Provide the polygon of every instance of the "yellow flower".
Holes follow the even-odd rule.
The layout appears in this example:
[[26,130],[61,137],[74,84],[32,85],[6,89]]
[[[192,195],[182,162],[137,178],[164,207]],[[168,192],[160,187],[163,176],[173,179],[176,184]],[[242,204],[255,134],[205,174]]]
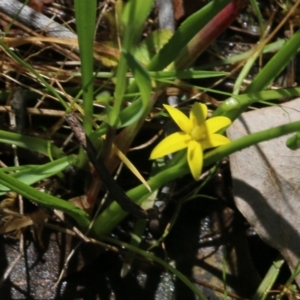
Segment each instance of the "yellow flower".
[[231,120],[228,118],[223,116],[215,117],[206,120],[207,116],[207,106],[200,103],[194,103],[190,112],[189,118],[179,110],[168,105],[164,105],[165,108],[181,130],[180,132],[173,133],[160,142],[153,150],[150,156],[150,159],[155,159],[183,149],[187,147],[187,159],[190,170],[195,180],[198,180],[201,174],[203,163],[203,152],[204,150],[226,144],[230,142],[228,138],[220,134],[215,133],[231,124]]

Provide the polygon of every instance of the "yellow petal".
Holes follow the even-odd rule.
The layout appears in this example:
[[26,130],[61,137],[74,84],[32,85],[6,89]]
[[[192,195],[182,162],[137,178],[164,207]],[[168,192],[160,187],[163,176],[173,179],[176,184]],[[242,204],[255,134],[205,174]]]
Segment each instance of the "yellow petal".
[[190,136],[182,132],[177,132],[175,133],[170,135],[164,139],[155,147],[151,153],[150,158],[151,159],[155,159],[183,149],[187,147],[188,146],[188,142],[191,140]]
[[200,175],[201,175],[203,164],[203,154],[201,144],[193,140],[189,142],[187,156],[188,164],[193,177],[195,180],[199,180]]
[[201,142],[201,143],[203,150],[210,148],[212,148],[220,146],[225,144],[230,143],[230,140],[226,137],[222,135],[218,134],[212,134],[207,137],[209,138],[202,141]]
[[188,133],[192,130],[192,125],[188,117],[179,110],[175,108],[168,105],[163,105],[164,107],[168,112],[172,118],[183,132]]
[[218,116],[220,117],[215,117],[208,119],[205,123],[205,125],[207,129],[208,134],[212,134],[215,133],[221,129],[225,127],[226,127],[231,124],[231,120],[229,118],[222,116]]
[[207,106],[201,103],[195,102],[192,107],[191,111],[190,112],[190,120],[192,124],[192,127],[194,127],[198,125],[202,125],[206,119],[207,117]]

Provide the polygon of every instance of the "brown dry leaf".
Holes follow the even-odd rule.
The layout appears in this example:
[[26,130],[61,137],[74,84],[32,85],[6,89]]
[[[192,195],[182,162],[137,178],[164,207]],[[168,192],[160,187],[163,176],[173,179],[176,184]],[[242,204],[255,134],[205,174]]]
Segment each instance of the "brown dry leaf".
[[90,213],[91,208],[89,203],[87,201],[87,196],[85,195],[80,195],[82,196],[77,196],[72,198],[68,200],[70,202],[81,209],[82,209],[88,213]]
[[[230,161],[235,199],[236,204],[238,208],[258,234],[266,243],[275,248],[280,252],[287,262],[291,270],[293,271],[300,258],[300,178],[299,174],[300,166],[300,152],[288,149],[285,144],[288,136],[284,136],[273,140],[267,141],[235,153],[230,156]],[[256,132],[295,121],[300,120],[300,99],[284,104],[280,107],[270,107],[245,113],[237,120],[230,127],[227,132],[228,136],[232,141],[251,133]],[[300,275],[295,279],[300,287]]]
[[40,210],[29,215],[18,218],[19,217],[14,217],[10,220],[0,227],[0,235],[2,234],[6,234],[12,231],[17,230],[36,224],[40,224],[46,220],[48,216],[44,211]]

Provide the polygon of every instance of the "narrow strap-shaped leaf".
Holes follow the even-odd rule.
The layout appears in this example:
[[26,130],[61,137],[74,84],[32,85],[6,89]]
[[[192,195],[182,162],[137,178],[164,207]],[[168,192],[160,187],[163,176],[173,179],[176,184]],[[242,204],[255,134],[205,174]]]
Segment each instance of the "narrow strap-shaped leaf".
[[[28,185],[35,183],[43,179],[48,178],[56,174],[72,164],[75,160],[75,155],[70,155],[72,156],[67,156],[50,162],[43,165],[31,166],[27,166],[21,170],[10,175],[11,176]],[[0,195],[2,195],[9,191],[7,187],[0,184]],[[7,172],[6,168],[0,170],[2,172]]]
[[0,172],[0,184],[1,184],[18,193],[24,197],[29,199],[35,203],[42,206],[52,209],[57,209],[62,211],[73,218],[79,225],[82,230],[87,230],[90,223],[89,216],[85,211],[66,201],[45,193],[39,191],[25,184],[9,175],[4,173],[5,172]]
[[0,130],[0,142],[8,144],[13,144],[19,147],[27,149],[31,151],[34,151],[47,156],[51,153],[51,157],[57,158],[65,156],[65,153],[57,147],[49,140],[45,140],[35,137],[34,137],[23,135],[16,133],[5,131]]

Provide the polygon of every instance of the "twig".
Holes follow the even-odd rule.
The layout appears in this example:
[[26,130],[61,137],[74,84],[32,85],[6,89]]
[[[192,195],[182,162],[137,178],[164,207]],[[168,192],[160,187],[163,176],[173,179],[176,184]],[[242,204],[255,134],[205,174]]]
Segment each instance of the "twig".
[[9,276],[13,269],[21,258],[23,256],[22,253],[19,253],[17,257],[15,259],[6,269],[1,279],[0,280],[0,287],[2,286],[5,281]]

